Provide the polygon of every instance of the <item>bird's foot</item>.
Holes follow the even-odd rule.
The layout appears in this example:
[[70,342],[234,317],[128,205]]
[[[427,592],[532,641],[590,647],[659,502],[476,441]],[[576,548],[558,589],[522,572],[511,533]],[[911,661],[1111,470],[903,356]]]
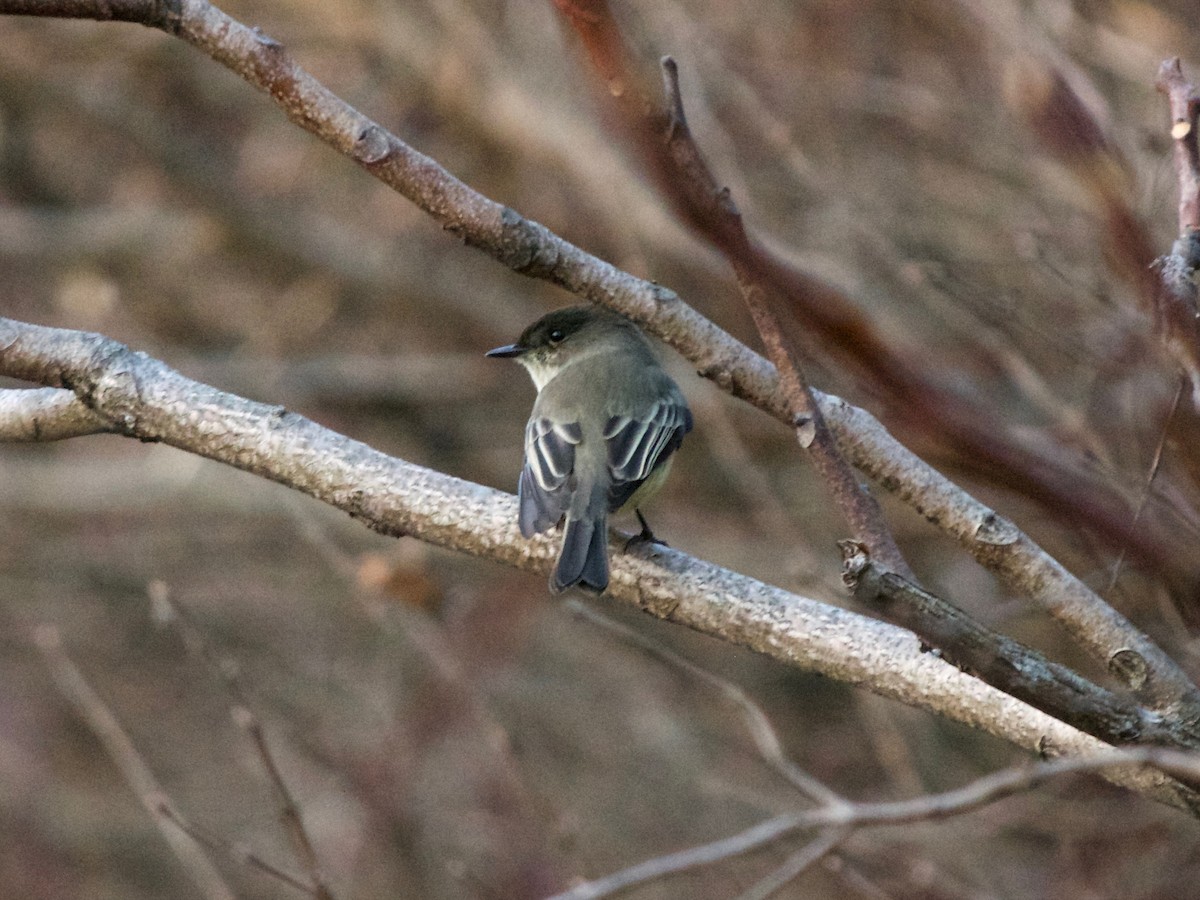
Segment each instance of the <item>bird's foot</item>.
[[636,508],[635,513],[641,526],[641,531],[627,540],[625,544],[625,551],[628,552],[631,547],[645,543],[649,543],[666,547],[668,545],[663,541],[657,538],[651,530],[643,514]]

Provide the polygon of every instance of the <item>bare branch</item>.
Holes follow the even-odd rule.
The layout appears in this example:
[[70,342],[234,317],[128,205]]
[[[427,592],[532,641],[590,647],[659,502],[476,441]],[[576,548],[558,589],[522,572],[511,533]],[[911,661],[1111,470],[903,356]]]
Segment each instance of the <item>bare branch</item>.
[[[643,160],[644,168],[681,221],[724,256],[740,279],[764,286],[801,324],[811,354],[832,358],[852,374],[864,379],[911,433],[932,434],[955,449],[960,462],[982,477],[1021,491],[1072,528],[1082,520],[1114,547],[1128,547],[1137,557],[1170,572],[1178,567],[1160,540],[1149,540],[1149,529],[1131,529],[1128,505],[1110,486],[1087,474],[1086,466],[1073,449],[1043,434],[1048,446],[1020,438],[1010,430],[998,429],[986,414],[986,398],[969,396],[958,386],[941,379],[911,350],[894,345],[852,298],[821,279],[798,269],[754,240],[715,200],[703,179],[678,176],[697,167],[696,155],[686,141],[676,141],[678,100],[672,97],[664,109],[642,84],[607,0],[554,0],[582,42],[592,68],[608,83],[607,99],[615,111],[621,133]],[[989,349],[979,346],[975,352],[987,355]]]
[[972,811],[1018,793],[1031,789],[1061,775],[1097,772],[1124,767],[1152,767],[1191,782],[1200,781],[1200,755],[1162,748],[1139,748],[1107,749],[1094,755],[1051,760],[1001,770],[955,790],[894,802],[849,804],[849,811],[840,808],[818,809],[796,814],[804,822],[797,827],[819,827],[829,825],[851,825],[859,827],[942,819]]
[[[626,313],[691,360],[702,376],[791,426],[795,423],[774,366],[682,303],[674,292],[632,276],[566,242],[544,227],[485,197],[332,94],[295,63],[280,44],[230,18],[203,0],[179,0],[168,16],[157,0],[124,0],[121,10],[144,11],[142,22],[178,35],[272,96],[294,122],[351,158],[431,215],[445,229],[518,271],[559,285],[580,296]],[[1009,523],[953,485],[896,442],[868,413],[814,390],[814,395],[849,461],[955,537],[980,561],[1009,584],[1041,604],[1106,665],[1131,650],[1145,665],[1116,668],[1147,705],[1164,713],[1175,709],[1200,720],[1200,694],[1183,671],[1151,641]],[[1071,510],[1072,525],[1082,520],[1107,533],[1114,543],[1170,568],[1172,552],[1144,529],[1129,529],[1129,515],[1117,513],[1099,494],[1106,489],[1062,470],[1061,458],[1037,459],[1026,471],[1054,476],[1039,488],[1058,510]],[[76,15],[112,19],[109,0],[0,0],[0,14]],[[978,437],[977,458],[998,472],[1012,469],[1012,458],[996,461],[1004,436],[989,426]],[[559,0],[562,8],[575,6],[570,0]],[[603,16],[593,21],[603,31]]]
[[881,609],[889,620],[913,630],[929,644],[939,649],[947,660],[1013,696],[1110,743],[1168,744],[1188,748],[1200,747],[1196,723],[1169,718],[1142,709],[1134,702],[1096,685],[1071,670],[1008,637],[990,630],[956,607],[897,574],[876,566],[859,543],[847,541],[842,543],[845,560],[844,578],[862,603]]
[[235,895],[197,843],[174,823],[184,821],[176,811],[165,812],[170,806],[165,793],[112,712],[91,687],[63,649],[58,631],[53,626],[43,625],[36,630],[34,637],[58,689],[92,731],[204,897],[214,900],[234,900]]
[[179,21],[181,4],[176,0],[6,0],[3,10],[4,14],[69,18],[76,18],[139,23],[168,31]]
[[292,840],[310,882],[305,891],[318,900],[333,900],[334,894],[324,878],[314,845],[305,826],[300,808],[286,782],[268,742],[261,720],[253,710],[248,695],[241,682],[236,662],[230,658],[222,658],[209,643],[203,633],[180,607],[172,601],[166,583],[157,580],[149,583],[147,591],[153,608],[168,611],[170,621],[176,626],[187,647],[219,675],[234,702],[230,713],[234,723],[248,734],[270,782],[280,809],[280,816],[288,837]]
[[316,896],[314,888],[298,876],[279,867],[247,848],[210,835],[180,817],[169,805],[163,804],[160,811],[163,816],[194,841],[211,853],[219,853],[241,865],[245,865],[258,870],[308,896]]
[[704,209],[704,218],[743,251],[730,255],[743,297],[774,366],[780,374],[780,388],[787,401],[796,434],[856,536],[870,547],[873,556],[884,566],[913,577],[876,500],[859,481],[842,454],[801,369],[795,351],[784,334],[772,303],[774,285],[761,269],[751,264],[750,244],[740,214],[728,190],[719,189],[692,136],[686,120],[676,64],[669,56],[662,60],[663,78],[669,118],[666,149],[677,164],[673,173],[683,182],[679,189],[693,199],[693,204]]
[[1200,693],[1187,675],[1170,656],[1031,539],[1013,523],[962,490],[894,439],[872,415],[826,394],[821,404],[831,422],[839,424],[838,435],[848,456],[877,482],[888,487],[925,517],[956,539],[975,559],[999,577],[1011,590],[1036,602],[1064,626],[1068,633],[1127,686],[1144,705],[1162,714],[1199,722]]
[[612,895],[632,886],[661,879],[686,870],[712,864],[761,848],[798,830],[795,814],[786,814],[763,822],[737,835],[707,844],[692,847],[676,853],[654,858],[594,881],[582,883],[548,900],[591,900]]
[[835,849],[851,835],[852,828],[833,828],[819,834],[806,845],[794,853],[779,867],[739,896],[735,900],[767,900],[779,890],[794,880]]
[[[393,458],[283,409],[249,401],[187,379],[160,362],[100,336],[0,320],[0,374],[54,384],[71,383],[78,396],[123,435],[164,443],[278,481],[345,511],[382,533],[403,535],[526,570],[547,572],[556,550],[552,538],[522,539],[516,526],[515,497]],[[918,639],[902,629],[778,589],[666,547],[646,547],[614,557],[609,595],[663,618],[750,648],[791,665],[855,685],[992,733],[1036,753],[1080,755],[1105,745],[921,651]],[[1172,805],[1189,808],[1189,791],[1158,775],[1133,772],[1123,783]]]
[[1157,323],[1168,350],[1188,375],[1192,383],[1193,405],[1200,410],[1200,292],[1197,285],[1200,267],[1200,126],[1200,98],[1193,84],[1185,78],[1178,57],[1162,63],[1156,84],[1159,90],[1167,96],[1170,112],[1174,162],[1179,191],[1178,212],[1179,235],[1170,252],[1159,261],[1163,291],[1158,292]]
[[809,829],[831,829],[795,855],[799,872],[859,828],[936,820],[968,813],[1066,774],[1101,772],[1118,767],[1155,766],[1190,781],[1200,780],[1200,755],[1156,748],[1119,749],[1110,749],[1087,757],[1053,760],[1001,770],[955,790],[896,802],[856,803],[839,798],[837,802],[809,810],[772,817],[734,836],[647,861],[593,881],[580,884],[550,900],[589,900],[609,896],[627,888],[701,866],[710,865],[775,843],[798,831]]
[[699,666],[647,636],[600,612],[572,598],[567,603],[580,615],[666,663],[679,669],[712,688],[737,708],[760,756],[804,795],[813,801],[830,802],[838,797],[820,781],[802,769],[784,753],[782,745],[774,728],[763,710],[739,686]]
[[0,442],[37,442],[52,441],[104,432],[111,430],[103,420],[86,407],[72,392],[53,388],[32,389],[0,389]]
[[1197,117],[1200,112],[1200,99],[1193,85],[1185,78],[1179,58],[1173,58],[1163,62],[1155,85],[1168,98],[1175,165],[1179,189],[1178,225],[1180,234],[1200,228],[1200,152],[1198,148]]
[[[1181,377],[1175,393],[1164,419],[1162,427],[1151,460],[1145,483],[1141,491],[1132,521],[1136,523],[1147,506],[1156,477],[1160,469],[1172,421],[1179,406],[1187,380]],[[1121,550],[1112,564],[1112,571],[1107,584],[1107,591],[1111,592],[1116,586],[1125,557],[1125,551]]]

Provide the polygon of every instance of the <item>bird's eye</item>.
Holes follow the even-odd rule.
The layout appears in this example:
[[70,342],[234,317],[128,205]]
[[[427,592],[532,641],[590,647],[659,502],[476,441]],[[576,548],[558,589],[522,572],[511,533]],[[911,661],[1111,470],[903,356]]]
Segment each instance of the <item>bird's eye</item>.
[[557,344],[565,339],[565,332],[561,329],[555,329],[549,331],[548,338],[551,344]]

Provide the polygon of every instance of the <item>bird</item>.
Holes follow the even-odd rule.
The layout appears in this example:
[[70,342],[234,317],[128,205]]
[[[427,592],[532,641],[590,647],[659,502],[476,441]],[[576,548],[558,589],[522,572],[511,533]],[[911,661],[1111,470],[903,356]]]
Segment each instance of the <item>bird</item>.
[[674,457],[694,421],[682,391],[661,365],[651,342],[633,321],[605,307],[581,304],[552,311],[528,326],[514,343],[488,350],[486,357],[514,359],[526,369],[538,392],[524,433],[524,462],[518,481],[518,525],[526,539],[563,523],[561,547],[550,580],[550,591],[556,594],[574,586],[599,594],[608,588],[607,516],[625,509],[635,510],[643,531],[633,539],[657,542],[639,508],[663,485]]

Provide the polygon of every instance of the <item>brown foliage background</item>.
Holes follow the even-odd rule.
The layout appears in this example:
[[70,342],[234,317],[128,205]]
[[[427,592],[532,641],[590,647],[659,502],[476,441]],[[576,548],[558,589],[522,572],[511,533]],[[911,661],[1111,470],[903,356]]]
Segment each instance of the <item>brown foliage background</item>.
[[[93,437],[57,446],[0,447],[0,835],[0,884],[28,898],[188,896],[192,888],[105,756],[55,693],[29,638],[35,624],[50,621],[179,806],[202,829],[296,868],[251,744],[233,725],[221,681],[153,613],[146,585],[159,578],[219,651],[237,661],[339,896],[524,897],[731,832],[800,801],[754,752],[737,716],[700,683],[547,597],[540,579],[380,537],[283,489],[164,448]],[[617,6],[649,74],[662,53],[679,61],[691,128],[753,230],[786,257],[853,295],[884,332],[988,399],[997,429],[1057,436],[1135,502],[1176,386],[1088,178],[1101,179],[1132,208],[1156,252],[1167,251],[1177,228],[1164,105],[1152,81],[1163,56],[1200,61],[1190,3],[680,2]],[[183,44],[131,25],[0,19],[0,290],[7,316],[106,333],[219,387],[287,406],[401,457],[495,486],[514,487],[531,387],[521,371],[481,356],[567,297],[463,248],[397,196],[287,122],[265,97]],[[312,3],[232,4],[227,11],[278,39],[334,91],[481,190],[633,273],[660,281],[745,341],[753,334],[724,264],[676,223],[605,128],[570,37],[548,2]],[[780,896],[1184,896],[1200,874],[1192,821],[1091,779],[1057,784],[954,822],[857,835],[834,867],[812,873]],[[785,430],[727,398],[672,359],[699,422],[650,521],[677,548],[839,604],[835,542],[845,531]],[[741,685],[767,710],[795,759],[850,797],[882,799],[947,788],[1018,757],[997,741],[599,603],[590,603]],[[904,508],[893,508],[896,531],[922,577],[985,620],[1089,671],[1061,637]],[[1051,519],[1033,499],[988,482],[926,434],[920,447],[1101,588],[1116,552]],[[1113,148],[1099,175],[1062,156],[1029,113],[1052,66],[1081,97]],[[1130,565],[1109,597],[1195,671],[1179,597]],[[1187,421],[1166,448],[1163,481],[1149,511],[1186,547],[1198,534]],[[635,897],[733,897],[787,854],[782,847],[633,893]],[[903,425],[903,411],[882,408],[816,351],[813,380]],[[226,876],[246,896],[292,896],[290,888],[226,860]]]

